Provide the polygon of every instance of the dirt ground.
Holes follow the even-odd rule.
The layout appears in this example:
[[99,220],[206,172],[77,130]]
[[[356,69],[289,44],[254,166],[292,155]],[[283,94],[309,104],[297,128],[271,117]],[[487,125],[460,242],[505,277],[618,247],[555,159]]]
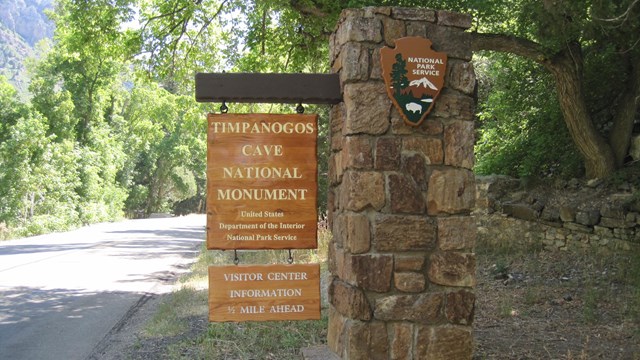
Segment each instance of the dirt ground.
[[640,258],[633,254],[606,254],[533,251],[495,251],[483,252],[478,253],[478,283],[476,291],[477,299],[474,325],[476,345],[474,359],[640,359],[640,292],[638,288],[640,276]]
[[[474,327],[476,347],[473,359],[612,359],[640,359],[640,267],[640,256],[631,254],[609,254],[550,252],[536,250],[484,249],[480,245],[478,253],[478,285]],[[193,312],[179,320],[187,323],[187,331],[169,336],[143,336],[141,330],[152,315],[152,310],[140,315],[126,336],[118,336],[113,349],[108,349],[96,358],[113,359],[179,359],[206,358],[199,349],[213,330],[208,329],[206,307],[203,303],[197,314]],[[224,359],[260,359],[259,357],[230,355]],[[206,294],[197,292],[194,299],[206,303]],[[322,332],[314,341],[326,343],[326,332]],[[171,302],[170,294],[157,302]],[[299,359],[299,355],[292,355],[286,358]],[[245,355],[251,353],[251,349],[246,349]]]

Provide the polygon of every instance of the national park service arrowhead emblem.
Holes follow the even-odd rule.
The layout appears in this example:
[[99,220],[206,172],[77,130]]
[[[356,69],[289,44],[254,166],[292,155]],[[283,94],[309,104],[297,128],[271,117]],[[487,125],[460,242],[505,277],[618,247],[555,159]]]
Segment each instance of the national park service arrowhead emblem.
[[446,54],[436,52],[431,49],[432,42],[426,38],[416,37],[407,37],[395,40],[396,48],[385,47],[381,49],[381,58],[382,72],[388,95],[408,125],[419,126],[434,107],[435,102],[444,84],[447,58]]

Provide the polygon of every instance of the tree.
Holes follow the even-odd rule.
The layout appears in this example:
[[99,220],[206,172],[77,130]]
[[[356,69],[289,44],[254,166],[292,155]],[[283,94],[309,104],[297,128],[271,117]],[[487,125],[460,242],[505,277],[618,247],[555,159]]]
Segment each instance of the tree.
[[[471,34],[474,49],[513,53],[536,62],[549,71],[553,77],[565,124],[584,160],[587,177],[603,177],[611,174],[616,168],[621,166],[627,153],[640,93],[640,50],[637,45],[640,23],[640,4],[636,1],[622,1],[604,6],[602,1],[557,1],[524,2],[522,11],[528,11],[530,17],[522,20],[523,25],[530,24],[532,33],[494,34],[476,32]],[[594,110],[588,106],[590,96],[612,112],[613,125],[607,139],[596,127],[594,120]],[[593,69],[585,69],[589,62],[597,62],[599,58],[609,58],[609,65]],[[591,82],[599,88],[598,92],[590,93],[586,86]],[[594,79],[606,80],[603,73],[610,79],[595,83]],[[608,96],[609,88],[615,96]]]
[[[484,50],[511,53],[539,64],[551,74],[565,124],[583,159],[587,177],[605,177],[623,164],[628,147],[640,93],[640,2],[636,0],[581,0],[577,1],[561,0],[465,0],[431,1],[401,0],[393,3],[402,6],[425,6],[473,13],[477,20],[474,31],[469,35],[474,51]],[[291,8],[301,13],[303,21],[312,21],[311,17],[333,20],[340,9],[353,6],[376,5],[386,5],[386,1],[375,1],[357,0],[342,2],[327,0],[316,0],[304,1],[292,0],[279,5],[283,8]],[[613,125],[610,129],[599,129],[596,117],[605,111]],[[603,58],[609,60],[608,66],[602,63]],[[600,63],[600,67],[593,66]]]
[[410,84],[406,76],[407,72],[406,65],[406,61],[403,59],[401,54],[396,54],[395,60],[396,60],[392,67],[391,75],[393,88],[395,93],[395,96],[398,97],[402,94],[402,90],[403,90]]

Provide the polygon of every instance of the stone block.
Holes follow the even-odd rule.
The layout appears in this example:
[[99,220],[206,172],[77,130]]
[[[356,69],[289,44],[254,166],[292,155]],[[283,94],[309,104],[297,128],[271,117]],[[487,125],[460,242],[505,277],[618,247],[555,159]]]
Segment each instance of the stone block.
[[548,206],[542,210],[540,217],[540,219],[545,221],[552,222],[556,222],[560,221],[560,216],[559,211],[557,208],[553,208]]
[[392,213],[417,214],[423,213],[425,209],[425,202],[421,190],[413,180],[412,177],[403,174],[393,173],[388,175],[388,186],[387,186],[389,197],[388,202]]
[[631,142],[629,153],[629,154],[635,162],[640,160],[640,135],[636,135],[632,137]]
[[347,261],[346,255],[344,249],[340,248],[334,243],[329,245],[328,254],[328,265],[330,274],[337,277],[342,280],[348,282],[352,273],[350,267],[351,263]]
[[368,252],[371,246],[371,237],[369,221],[365,215],[359,214],[350,214],[345,216],[346,224],[346,232],[345,247],[353,254],[359,254]]
[[344,163],[345,169],[350,169],[371,170],[373,167],[373,154],[372,141],[369,136],[349,136],[344,139],[343,161]]
[[401,155],[402,143],[401,139],[393,137],[382,137],[377,139],[375,150],[375,170],[398,170],[401,163]]
[[446,125],[444,129],[444,164],[463,168],[472,169],[474,165],[474,157],[475,131],[473,122],[463,121],[454,121]]
[[416,335],[415,358],[419,359],[440,360],[471,360],[473,351],[473,338],[471,329],[466,327],[438,326],[418,326]]
[[457,325],[471,325],[473,321],[475,306],[475,295],[472,291],[462,290],[460,291],[448,293],[446,296],[445,315],[449,323]]
[[362,134],[368,134],[377,135],[384,134],[390,126],[389,113],[390,115],[390,101],[387,97],[386,90],[382,82],[368,82],[364,83],[352,83],[344,85],[344,93],[343,97],[345,105],[346,118],[343,130],[343,135]]
[[394,272],[394,284],[396,289],[402,292],[409,293],[418,293],[424,291],[426,285],[426,281],[424,275],[419,273],[413,272]]
[[576,217],[577,209],[573,206],[568,205],[564,205],[559,208],[560,219],[564,222],[571,222],[575,221]]
[[391,14],[391,7],[379,7],[369,6],[364,8],[364,17],[369,18],[374,17],[378,14],[388,16],[392,15]]
[[351,267],[351,277],[354,281],[354,285],[361,287],[362,289],[377,292],[386,292],[390,290],[391,286],[391,281],[393,270],[393,257],[390,255],[355,255],[350,257]]
[[394,270],[397,272],[413,271],[417,272],[422,270],[425,262],[425,257],[422,255],[394,255]]
[[394,295],[378,298],[375,303],[374,316],[375,319],[387,321],[410,321],[420,323],[437,323],[443,321],[443,315],[444,295],[441,293],[427,293],[416,295]]
[[571,222],[565,222],[564,224],[563,222],[563,227],[572,231],[576,231],[584,233],[593,233],[593,228],[591,227]]
[[385,203],[384,178],[382,173],[374,172],[365,172],[347,171],[343,176],[340,194],[340,204],[347,210],[358,212],[370,206],[376,210],[381,210]]
[[368,323],[362,322],[353,322],[347,332],[348,344],[345,358],[350,359],[375,360],[388,360],[388,336],[385,324],[378,322],[372,322]]
[[341,46],[349,42],[367,42],[378,43],[382,42],[382,23],[380,19],[372,18],[365,18],[361,16],[349,16],[352,14],[346,14],[336,32],[335,41],[335,46]]
[[427,27],[426,23],[422,22],[414,21],[407,21],[406,24],[406,30],[407,36],[427,37],[426,36]]
[[331,133],[337,133],[342,131],[344,122],[345,121],[346,113],[344,102],[331,106],[330,115],[330,123]]
[[331,242],[340,248],[344,248],[347,236],[346,235],[347,229],[346,222],[346,218],[345,214],[339,214],[335,216],[333,221],[332,232],[333,237]]
[[431,164],[434,165],[443,163],[444,159],[444,154],[442,141],[436,138],[420,137],[407,137],[403,139],[403,153],[409,155],[414,153],[419,154],[425,158],[427,164]]
[[385,215],[380,214],[375,218],[374,229],[374,242],[376,250],[382,252],[398,252],[426,250],[430,250],[435,248],[436,240],[436,227],[432,219],[422,216],[407,216]]
[[327,192],[327,210],[328,226],[331,228],[333,225],[333,220],[335,211],[337,206],[335,193],[333,188],[329,188]]
[[441,26],[451,26],[460,28],[465,29],[469,29],[472,25],[472,17],[468,14],[466,14],[443,10],[437,11],[437,24]]
[[414,134],[414,129],[410,126],[405,124],[403,119],[394,105],[392,108],[390,114],[391,127],[393,135],[407,135]]
[[337,152],[343,149],[344,142],[345,138],[342,136],[341,132],[336,132],[331,135],[330,143],[330,147],[332,152]]
[[455,58],[464,60],[471,61],[473,53],[471,49],[471,39],[469,34],[465,33],[464,29],[452,27],[445,27],[430,23],[426,23],[426,37],[433,41],[433,48],[435,51],[447,53],[448,58],[451,59]]
[[536,221],[539,216],[539,212],[534,209],[530,206],[526,204],[518,203],[506,203],[502,205],[504,214],[520,219],[528,221]]
[[392,18],[400,20],[409,20],[425,22],[430,22],[434,23],[436,20],[436,13],[434,10],[422,8],[407,8],[394,7],[392,10]]
[[330,302],[337,311],[344,316],[352,319],[363,320],[370,320],[372,317],[372,310],[368,300],[364,293],[361,289],[352,286],[336,278],[334,278],[330,285],[328,290]]
[[371,67],[369,77],[370,80],[383,80],[382,74],[381,57],[380,52],[380,48],[377,47],[373,49],[369,49],[369,54],[371,61]]
[[421,191],[427,191],[427,183],[426,162],[423,156],[416,154],[412,155],[404,156],[404,160],[402,163],[402,170],[410,176]]
[[624,219],[625,217],[625,212],[623,208],[619,203],[614,202],[612,203],[605,204],[600,208],[600,212],[603,218],[604,217],[605,217],[617,219]]
[[473,173],[471,171],[462,169],[446,169],[444,170],[435,170],[429,179],[427,197],[427,210],[429,215],[436,215],[444,213],[451,214],[456,214],[468,212],[474,207],[475,197],[475,185]]
[[339,73],[341,83],[344,84],[354,82],[367,80],[369,75],[369,70],[370,58],[368,49],[363,46],[359,43],[353,42],[349,42],[343,45],[339,55],[332,67],[333,73]]
[[375,360],[388,360],[389,345],[388,334],[387,330],[386,323],[377,321],[374,321],[369,324],[370,328],[370,338],[369,342],[370,354],[370,359]]
[[369,339],[371,334],[368,324],[361,322],[352,322],[350,327],[347,330],[347,339],[346,358],[356,360],[370,360],[370,349],[369,347],[370,343]]
[[476,283],[475,272],[476,274],[476,262],[475,255],[470,253],[464,253],[448,251],[449,252],[438,252],[431,255],[430,259],[428,272],[429,280],[433,283],[446,286],[463,287],[473,287]]
[[329,183],[333,186],[341,183],[344,169],[342,162],[342,152],[334,153],[330,155],[328,163]]
[[473,249],[474,248],[477,235],[477,225],[474,217],[468,216],[454,216],[452,217],[439,217],[437,220],[437,224],[438,244],[441,251]]
[[330,350],[339,355],[342,356],[344,351],[345,343],[344,332],[345,328],[345,324],[347,319],[331,306],[329,306],[329,314],[327,334],[327,342]]
[[429,116],[436,116],[445,119],[453,119],[463,121],[473,121],[475,117],[475,103],[472,97],[463,94],[456,91],[448,90],[445,88],[440,95],[435,103],[434,109]]
[[406,36],[406,30],[404,21],[392,19],[393,18],[384,18],[383,21],[384,37],[384,41],[387,46],[391,47],[395,47],[395,40]]
[[410,323],[394,323],[390,325],[391,329],[390,339],[390,359],[395,360],[404,360],[412,358],[413,340],[413,325]]
[[600,220],[599,225],[602,226],[610,228],[627,228],[635,226],[635,223],[628,223],[625,219],[605,217],[604,216],[600,218]]
[[418,127],[414,127],[406,124],[394,106],[391,111],[391,129],[393,134],[398,135],[407,135],[418,134],[430,136],[435,136],[443,133],[443,127],[442,122],[439,118],[432,116],[428,116],[426,120]]
[[467,95],[474,96],[476,85],[476,75],[473,66],[471,62],[455,59],[451,59],[447,64],[448,75],[447,76],[445,86],[449,87],[454,90],[457,90]]

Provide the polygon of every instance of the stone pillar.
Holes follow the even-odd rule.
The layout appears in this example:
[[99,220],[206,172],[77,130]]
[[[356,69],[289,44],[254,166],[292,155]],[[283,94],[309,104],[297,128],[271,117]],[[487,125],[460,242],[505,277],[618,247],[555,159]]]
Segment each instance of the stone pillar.
[[[470,61],[472,53],[464,31],[472,25],[470,16],[444,11],[387,7],[344,10],[331,40],[332,69],[340,75],[344,102],[332,107],[329,208],[333,238],[329,254],[332,280],[329,290],[330,305],[328,338],[329,348],[343,359],[471,359],[473,346],[472,331],[476,262],[474,253],[476,226],[470,213],[474,205],[475,192],[473,167],[475,75]],[[380,47],[394,45],[394,40],[406,36],[421,36],[431,40],[435,51],[448,53],[448,61],[445,85],[432,111],[422,125],[416,128],[405,125],[387,95],[381,75]]]

